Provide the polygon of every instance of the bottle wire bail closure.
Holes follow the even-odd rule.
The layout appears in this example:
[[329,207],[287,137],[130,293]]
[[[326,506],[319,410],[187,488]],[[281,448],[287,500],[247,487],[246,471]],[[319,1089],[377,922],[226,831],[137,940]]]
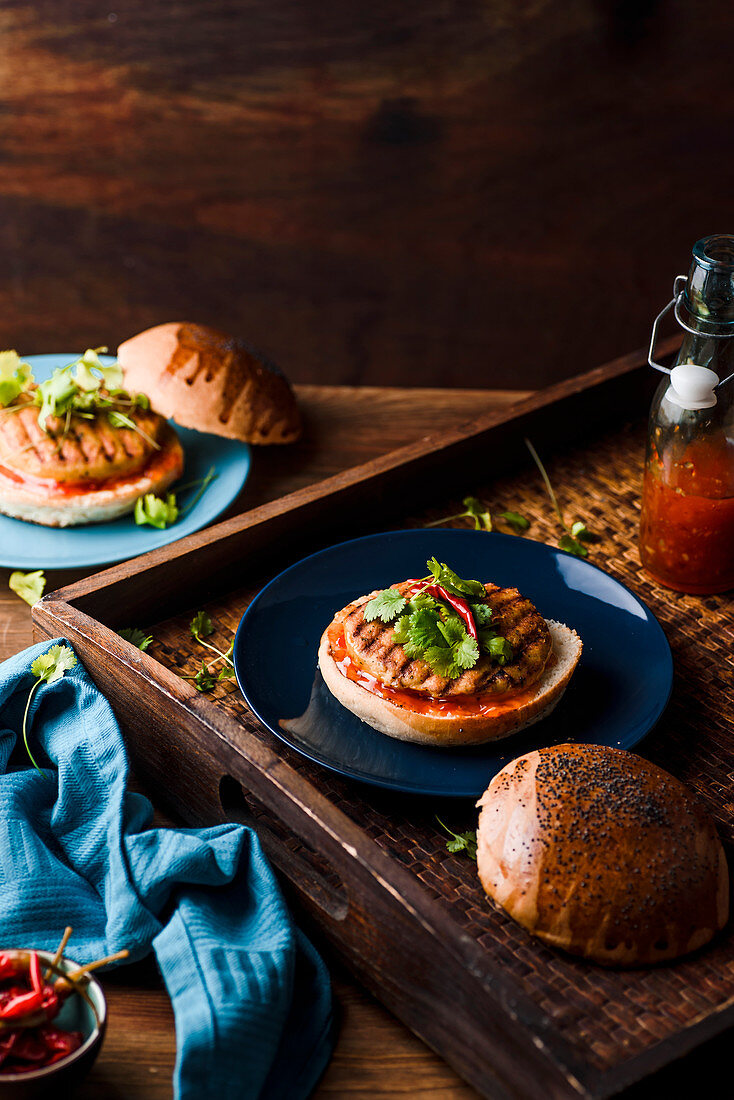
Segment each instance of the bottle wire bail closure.
[[[693,328],[681,317],[681,307],[688,282],[688,276],[679,275],[674,278],[673,297],[657,316],[653,323],[648,354],[648,364],[660,373],[671,374],[671,369],[655,361],[655,348],[659,326],[662,320],[672,309],[677,323],[686,331],[692,335],[707,338],[731,338],[734,334],[731,330],[727,332],[717,331],[717,326],[713,323],[702,319],[698,321],[699,327]],[[717,388],[734,378],[734,373],[717,383]]]

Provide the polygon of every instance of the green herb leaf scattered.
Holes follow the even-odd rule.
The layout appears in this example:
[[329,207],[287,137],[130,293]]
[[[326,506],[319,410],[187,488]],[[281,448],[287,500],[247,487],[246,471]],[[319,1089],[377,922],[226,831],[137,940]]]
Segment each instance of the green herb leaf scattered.
[[168,493],[165,500],[152,493],[148,493],[138,499],[135,504],[134,517],[136,525],[149,525],[158,529],[164,529],[176,522],[179,512],[176,502],[176,497],[174,493]]
[[55,645],[44,654],[39,655],[31,664],[31,672],[36,678],[29,692],[24,713],[22,727],[22,734],[25,747],[32,765],[40,772],[40,768],[31,752],[28,741],[28,717],[31,701],[35,692],[41,683],[45,682],[51,684],[62,678],[65,672],[76,666],[77,661],[72,649],[64,645]]
[[500,513],[500,517],[512,528],[519,533],[527,531],[530,526],[530,522],[527,518],[516,512],[508,510]]
[[464,852],[469,859],[476,862],[477,854],[477,834],[476,830],[472,830],[462,833],[456,833],[447,826],[436,815],[436,819],[441,827],[448,834],[451,839],[446,841],[446,847],[449,852],[454,853]]
[[211,674],[204,661],[202,662],[201,667],[197,674],[193,677],[193,681],[198,691],[203,692],[209,691],[214,688],[216,683],[215,679]]
[[564,534],[559,540],[558,544],[559,548],[579,557],[583,558],[588,557],[588,549],[578,539],[574,538],[569,534]]
[[142,651],[145,652],[153,642],[153,637],[145,634],[146,633],[138,628],[124,628],[119,631],[119,635],[124,639]]
[[490,510],[476,497],[469,496],[464,498],[462,502],[465,507],[465,511],[440,518],[425,525],[427,527],[433,527],[442,526],[456,519],[472,518],[475,529],[491,532],[493,528]]
[[9,588],[27,603],[32,606],[41,599],[46,585],[46,579],[43,570],[38,570],[26,573],[19,571],[12,572],[8,581]]
[[380,592],[365,605],[364,616],[366,621],[373,621],[379,618],[383,623],[388,623],[403,611],[407,602],[397,589],[390,588]]
[[210,636],[214,631],[210,616],[204,611],[198,611],[193,618],[190,624],[191,635],[198,640]]

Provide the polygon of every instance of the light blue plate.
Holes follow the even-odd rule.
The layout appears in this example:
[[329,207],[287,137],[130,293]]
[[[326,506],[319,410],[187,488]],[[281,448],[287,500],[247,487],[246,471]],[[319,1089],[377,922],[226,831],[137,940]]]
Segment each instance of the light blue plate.
[[[182,481],[186,483],[202,478],[213,465],[218,475],[191,510],[174,525],[164,530],[136,525],[132,515],[110,522],[64,529],[45,527],[0,515],[0,566],[29,570],[36,569],[89,568],[129,559],[177,540],[210,524],[235,500],[245,483],[250,469],[251,455],[247,444],[174,426],[184,449],[185,465]],[[26,357],[38,382],[47,379],[55,368],[65,366],[79,355],[47,354]],[[178,501],[182,509],[196,495],[196,488],[179,494]],[[102,357],[104,362],[114,362],[111,357]]]
[[[638,743],[660,718],[671,693],[673,668],[669,644],[653,613],[625,586],[589,562],[527,538],[457,529],[410,529],[367,536],[325,549],[300,561],[277,576],[252,601],[241,622],[235,639],[234,662],[238,683],[250,708],[268,729],[304,756],[342,775],[393,790],[436,796],[477,797],[509,759],[540,746],[569,741],[587,742],[629,749]],[[435,555],[463,576],[519,588],[547,618],[559,620],[576,629],[584,642],[583,656],[565,695],[551,715],[514,737],[473,748],[438,748],[394,740],[365,725],[332,696],[316,667],[320,635],[337,611],[359,596],[404,578],[424,575],[426,559]]]

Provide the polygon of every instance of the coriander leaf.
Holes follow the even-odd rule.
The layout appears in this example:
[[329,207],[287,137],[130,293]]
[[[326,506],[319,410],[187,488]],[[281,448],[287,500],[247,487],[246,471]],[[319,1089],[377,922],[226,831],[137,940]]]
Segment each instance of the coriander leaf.
[[427,568],[437,583],[453,595],[464,597],[472,596],[479,597],[486,595],[484,585],[477,581],[462,579],[448,565],[441,563],[434,557],[427,562]]
[[209,671],[205,663],[203,661],[201,667],[197,674],[193,677],[193,681],[196,687],[199,692],[204,692],[214,689],[216,681]]
[[143,652],[147,650],[154,640],[152,636],[147,636],[144,631],[137,628],[124,628],[118,632],[121,637],[135,646]]
[[476,663],[479,657],[479,647],[477,641],[466,633],[463,638],[453,646],[453,655],[455,663],[463,670],[467,670],[473,667]]
[[518,532],[523,532],[528,530],[530,526],[530,521],[519,513],[512,511],[500,512],[500,518],[504,519],[506,523]]
[[409,614],[405,614],[398,619],[394,627],[393,634],[393,641],[398,644],[402,644],[408,641],[409,637],[409,626],[412,616]]
[[31,664],[31,672],[36,678],[29,692],[23,717],[22,726],[22,734],[25,747],[32,765],[40,772],[40,768],[31,752],[28,741],[28,716],[33,695],[41,683],[46,682],[50,684],[62,678],[65,672],[76,666],[77,661],[72,649],[65,645],[54,645],[44,654],[39,655]]
[[15,350],[0,351],[0,407],[5,407],[11,404],[28,386],[33,381],[33,377],[30,365],[26,362],[22,361]]
[[72,649],[64,645],[55,645],[48,651],[35,659],[31,666],[31,671],[39,680],[52,683],[63,677],[64,672],[76,666],[77,662]]
[[513,656],[512,646],[505,638],[498,635],[489,641],[488,649],[490,656],[494,658],[501,666],[505,664],[507,660],[511,660]]
[[133,399],[135,404],[139,407],[146,410],[150,409],[150,401],[146,394],[136,394]]
[[558,544],[559,548],[579,557],[588,557],[588,549],[577,539],[568,534],[564,534],[559,540]]
[[439,622],[436,611],[426,608],[421,608],[411,615],[409,621],[408,636],[411,646],[421,650],[426,649],[433,645],[443,645]]
[[221,681],[235,678],[235,671],[233,667],[229,665],[225,665],[220,671],[218,675],[218,680]]
[[92,372],[91,366],[96,364],[90,364],[82,357],[75,366],[73,374],[74,379],[78,387],[83,391],[91,395],[102,387],[102,379]]
[[214,630],[210,617],[205,611],[198,611],[195,615],[190,624],[191,634],[197,639],[210,636]]
[[470,497],[463,498],[463,503],[466,509],[464,515],[474,520],[476,530],[481,530],[492,531],[492,522],[490,512],[481,501],[474,497]]
[[165,501],[151,492],[137,499],[135,506],[134,517],[136,525],[149,525],[162,530],[174,523],[178,517],[178,508],[176,504],[176,498],[174,493],[168,493]]
[[442,605],[432,596],[426,593],[420,593],[410,599],[406,609],[412,612],[419,610],[428,609],[438,610]]
[[432,646],[427,649],[423,655],[423,659],[428,663],[432,670],[438,675],[447,679],[455,679],[464,671],[454,662],[452,648],[437,646]]
[[490,642],[497,637],[496,632],[489,628],[479,629],[479,640],[480,650],[488,654],[490,653]]
[[489,604],[481,602],[471,602],[470,608],[476,625],[478,629],[488,626],[492,617],[492,610]]
[[438,629],[446,642],[450,647],[460,642],[468,635],[461,620],[455,614],[447,617],[445,621],[437,623]]
[[406,606],[406,600],[396,588],[389,588],[379,593],[365,605],[364,615],[365,621],[373,621],[379,618],[383,623],[388,623],[403,611]]
[[27,603],[32,606],[42,598],[46,583],[45,573],[41,570],[26,573],[19,571],[12,572],[9,578],[8,584],[10,588]]
[[435,817],[439,824],[451,838],[446,843],[446,847],[448,851],[453,853],[464,852],[472,860],[476,860],[477,856],[477,834],[476,830],[472,830],[462,833],[456,833],[447,827],[440,818]]

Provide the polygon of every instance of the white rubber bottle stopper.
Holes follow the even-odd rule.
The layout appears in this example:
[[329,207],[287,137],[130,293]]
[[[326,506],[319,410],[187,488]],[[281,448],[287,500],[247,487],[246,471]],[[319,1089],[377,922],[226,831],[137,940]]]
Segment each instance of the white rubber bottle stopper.
[[667,400],[685,409],[696,410],[714,407],[717,402],[717,397],[714,391],[719,382],[719,376],[709,368],[690,363],[679,365],[672,369],[670,375],[671,384],[666,394]]

